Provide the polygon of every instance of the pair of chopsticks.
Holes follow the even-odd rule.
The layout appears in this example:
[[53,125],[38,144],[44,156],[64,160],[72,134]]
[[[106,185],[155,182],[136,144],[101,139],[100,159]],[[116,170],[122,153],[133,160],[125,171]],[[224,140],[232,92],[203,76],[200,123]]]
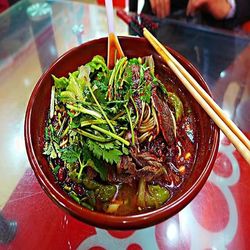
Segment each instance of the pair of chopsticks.
[[214,101],[204,90],[198,83],[187,71],[171,54],[146,28],[144,28],[143,31],[144,36],[150,43],[167,64],[172,70],[187,89],[196,100],[206,112],[215,123],[232,143],[245,160],[250,164],[250,142],[248,139],[230,119],[224,114],[222,110]]
[[124,57],[124,54],[121,47],[118,39],[116,35],[115,36],[114,25],[114,14],[113,1],[111,0],[105,0],[106,13],[107,17],[108,25],[108,45],[107,62],[108,68],[111,69],[113,68],[115,64],[115,60]]

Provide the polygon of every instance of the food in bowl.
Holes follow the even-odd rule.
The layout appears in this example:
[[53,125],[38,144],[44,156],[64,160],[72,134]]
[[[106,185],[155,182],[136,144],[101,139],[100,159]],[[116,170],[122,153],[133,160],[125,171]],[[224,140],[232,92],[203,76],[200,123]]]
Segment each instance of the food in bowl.
[[[120,43],[125,55],[129,58],[135,58],[148,56],[152,55],[155,63],[155,76],[165,84],[168,91],[176,94],[182,102],[186,114],[189,110],[189,106],[195,120],[194,137],[196,141],[195,157],[190,172],[182,183],[169,199],[162,205],[158,208],[147,210],[139,211],[131,215],[119,215],[87,209],[68,195],[67,191],[63,190],[62,186],[55,177],[49,164],[47,156],[43,154],[45,143],[45,133],[48,117],[48,111],[50,107],[51,93],[51,88],[54,84],[53,75],[60,79],[62,77],[68,77],[70,72],[75,72],[80,66],[89,63],[97,54],[107,58],[107,38],[92,40],[70,50],[57,59],[41,77],[38,81],[30,97],[26,112],[25,121],[25,139],[27,154],[32,168],[42,188],[55,204],[79,220],[95,226],[107,229],[118,229],[118,230],[143,228],[154,225],[171,217],[182,209],[195,197],[206,181],[212,169],[218,149],[219,141],[219,130],[208,116],[163,61],[146,39],[133,37],[119,37]],[[204,80],[191,63],[177,52],[170,48],[168,49],[205,90],[209,93],[209,89]]]
[[162,206],[171,200],[182,186],[183,182],[189,178],[197,152],[197,140],[199,133],[197,128],[195,114],[187,100],[180,98],[172,82],[161,82],[156,76],[153,57],[149,56],[129,59],[125,56],[117,61],[113,70],[109,70],[102,56],[98,55],[93,57],[91,61],[79,67],[73,72],[69,72],[68,76],[59,77],[52,75],[54,83],[51,89],[51,100],[44,135],[45,140],[44,151],[56,180],[67,194],[80,205],[91,210],[117,215],[130,215],[150,211]]

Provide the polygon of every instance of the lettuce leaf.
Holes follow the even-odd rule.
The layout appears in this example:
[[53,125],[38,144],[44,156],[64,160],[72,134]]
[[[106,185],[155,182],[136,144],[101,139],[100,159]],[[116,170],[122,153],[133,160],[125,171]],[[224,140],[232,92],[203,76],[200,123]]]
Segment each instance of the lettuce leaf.
[[61,90],[65,90],[69,83],[69,81],[66,77],[62,77],[58,78],[54,75],[52,75],[53,81],[54,79],[54,84],[56,88],[56,89]]
[[108,72],[108,70],[107,66],[103,57],[99,55],[95,55],[97,56],[94,56],[92,60],[88,63],[85,65],[88,66],[90,67],[91,74],[92,73],[96,71],[100,71],[100,70],[104,72]]

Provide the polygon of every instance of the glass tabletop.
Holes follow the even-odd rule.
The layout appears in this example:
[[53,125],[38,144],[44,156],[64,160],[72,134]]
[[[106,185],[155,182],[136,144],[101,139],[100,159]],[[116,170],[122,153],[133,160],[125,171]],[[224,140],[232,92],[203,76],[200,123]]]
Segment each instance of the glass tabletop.
[[[31,93],[40,76],[55,59],[70,49],[84,42],[107,35],[106,13],[104,7],[91,4],[69,1],[53,1],[39,2],[23,0],[0,15],[0,118],[1,122],[0,145],[0,222],[0,249],[151,249],[246,249],[249,244],[250,222],[248,211],[250,200],[247,194],[250,190],[250,174],[249,166],[225,137],[221,134],[219,152],[212,172],[207,182],[196,198],[185,208],[173,217],[155,226],[135,231],[115,231],[99,229],[80,222],[56,206],[47,196],[39,185],[27,159],[23,133],[25,110]],[[165,19],[155,32],[158,39],[182,54],[197,67],[207,82],[216,101],[245,134],[250,138],[250,37]],[[128,26],[115,15],[116,34],[129,35]],[[8,230],[14,235],[13,239],[1,238],[1,232]],[[3,240],[11,242],[3,244]]]

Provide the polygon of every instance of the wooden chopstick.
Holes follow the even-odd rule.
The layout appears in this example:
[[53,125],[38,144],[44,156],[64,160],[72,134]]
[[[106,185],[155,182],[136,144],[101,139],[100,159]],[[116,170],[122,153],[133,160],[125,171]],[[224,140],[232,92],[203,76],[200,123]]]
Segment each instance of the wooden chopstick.
[[108,39],[108,47],[107,60],[108,68],[112,70],[115,64],[115,60],[124,57],[124,54],[121,47],[118,39],[116,35],[115,36],[114,18],[114,14],[113,1],[111,0],[105,0],[106,13],[108,24],[108,33],[109,31]]
[[155,43],[157,43],[160,48],[175,65],[184,76],[196,90],[206,101],[214,110],[227,125],[237,136],[245,145],[250,151],[250,142],[247,138],[229,118],[225,115],[221,109],[208,94],[204,90],[197,82],[186,70],[171,54],[163,45],[159,43],[155,37],[147,30],[146,29],[144,34],[147,39],[146,35],[147,36],[150,36]]
[[224,114],[222,110],[204,90],[198,83],[186,70],[171,54],[146,28],[144,28],[143,31],[145,37],[151,44],[176,75],[191,94],[218,126],[248,163],[250,164],[250,143],[246,136],[242,133],[236,125]]
[[108,52],[107,60],[108,68],[112,70],[115,64],[115,60],[124,57],[124,54],[118,39],[116,35],[116,34],[111,32],[108,36]]

